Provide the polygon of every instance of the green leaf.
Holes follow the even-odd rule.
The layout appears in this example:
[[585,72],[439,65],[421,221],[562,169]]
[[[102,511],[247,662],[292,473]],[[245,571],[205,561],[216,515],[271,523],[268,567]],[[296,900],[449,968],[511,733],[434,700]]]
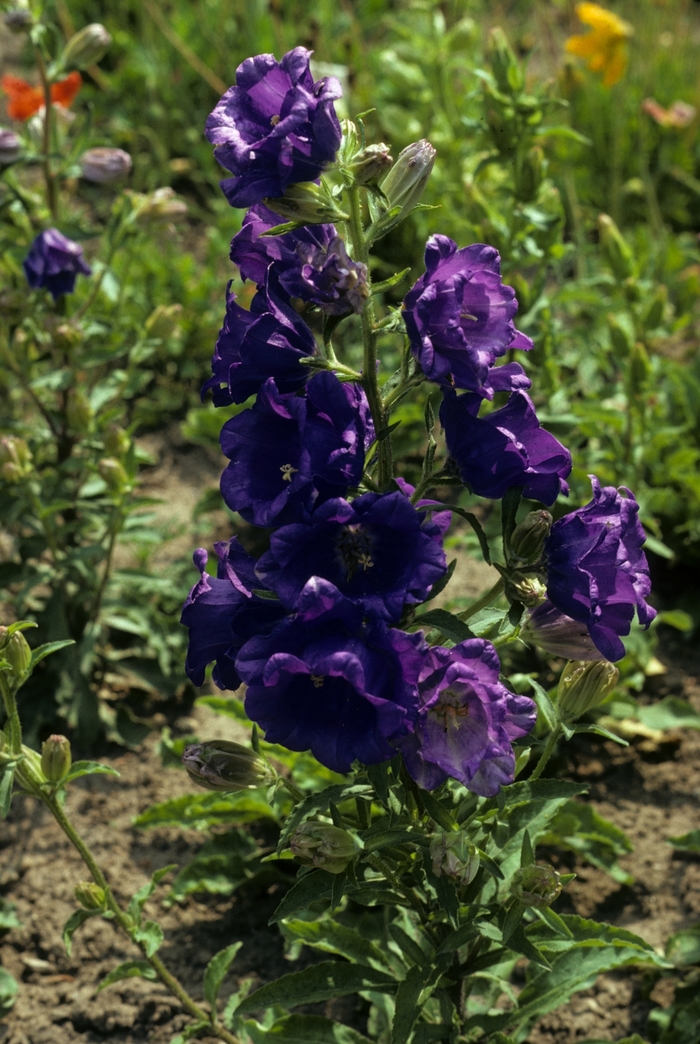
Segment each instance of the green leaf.
[[13,976],[3,968],[0,967],[0,1017],[4,1017],[14,1005],[19,986]]
[[289,839],[303,822],[312,816],[320,812],[327,812],[330,806],[330,802],[337,804],[344,800],[357,797],[372,797],[373,791],[371,787],[361,784],[355,785],[335,784],[321,791],[311,795],[297,805],[287,821],[280,834],[277,851],[281,853]]
[[0,818],[4,820],[9,813],[12,799],[14,776],[16,768],[16,762],[5,764],[2,769],[2,774],[0,777]]
[[46,643],[32,650],[31,659],[30,670],[33,670],[39,662],[41,662],[44,658],[61,649],[75,644],[73,639],[62,640]]
[[[216,713],[229,717],[250,728],[251,723],[244,710],[242,701],[234,697],[208,696],[203,696],[195,699],[195,706],[203,706],[207,707]],[[221,421],[219,419],[217,432],[221,425]]]
[[69,772],[62,781],[62,786],[80,777],[91,774],[110,774],[119,777],[120,773],[111,767],[92,761],[83,760],[74,762]]
[[326,900],[331,897],[333,888],[333,875],[325,871],[318,869],[299,878],[292,888],[287,892],[268,923],[273,924],[301,910],[306,910],[317,902]]
[[684,851],[700,854],[700,828],[675,837],[668,838],[667,841],[675,847]]
[[349,963],[329,961],[313,965],[301,971],[288,974],[262,987],[247,997],[237,1009],[235,1014],[270,1008],[276,1005],[286,1008],[327,1000],[336,997],[350,995],[367,989],[384,992],[393,992],[397,985],[396,981],[388,972]]
[[573,938],[572,932],[560,915],[548,907],[541,909],[535,909],[536,915],[553,930],[558,934],[566,938]]
[[407,268],[382,281],[372,284],[372,291],[373,295],[379,293],[389,290],[400,284],[409,274],[411,269]]
[[204,976],[204,996],[210,1005],[213,1014],[216,1014],[218,994],[222,983],[231,965],[243,943],[239,941],[230,945],[213,956],[207,965]]
[[683,929],[673,934],[667,941],[665,951],[666,957],[678,968],[683,968],[700,963],[700,928],[696,927],[688,929]]
[[463,509],[452,505],[448,505],[450,511],[454,512],[462,517],[469,523],[478,539],[482,553],[484,559],[488,565],[492,564],[489,545],[485,532],[477,518],[474,514]]
[[475,636],[469,627],[455,615],[441,608],[430,610],[417,616],[413,622],[413,626],[439,629],[444,636],[456,642],[461,642]]
[[325,1044],[370,1044],[369,1039],[350,1027],[317,1015],[288,1015],[274,1022],[270,1029],[265,1029],[255,1022],[251,1020],[244,1023],[244,1029],[254,1044]]
[[213,826],[241,824],[267,818],[276,821],[276,813],[264,799],[253,792],[243,791],[234,793],[205,792],[194,794],[188,794],[152,806],[134,820],[134,825],[141,827],[171,826],[202,830],[206,830]]
[[94,910],[78,909],[70,916],[63,929],[62,936],[67,955],[70,956],[72,949],[72,938],[75,931],[86,921],[95,916],[99,916],[104,912],[100,910]]
[[188,1025],[183,1032],[178,1034],[170,1040],[170,1044],[184,1044],[188,1041],[199,1035],[202,1030],[207,1029],[211,1025],[209,1021],[199,1020]]
[[16,905],[0,897],[0,931],[21,927],[22,923],[16,915]]
[[528,830],[526,828],[523,833],[523,837],[521,851],[521,867],[527,867],[533,865],[535,862],[535,858],[532,844]]
[[427,813],[433,821],[447,831],[454,831],[456,824],[451,814],[431,792],[420,790],[420,798]]
[[669,696],[659,702],[643,707],[639,707],[635,716],[647,727],[661,730],[679,728],[691,728],[700,729],[700,714],[696,713],[690,703],[677,697]]
[[384,969],[390,966],[388,959],[381,949],[354,929],[340,924],[328,917],[315,921],[290,919],[283,922],[282,929],[284,935],[301,941],[306,945],[324,952],[334,953],[356,963]]
[[152,981],[157,981],[157,974],[147,960],[129,960],[120,964],[103,978],[98,987],[97,992],[99,992],[111,985],[126,978],[139,977]]
[[633,847],[626,835],[620,828],[606,820],[588,803],[571,800],[562,805],[552,820],[547,831],[541,838],[543,843],[560,846],[578,853],[591,864],[604,870],[616,881],[629,885],[633,883],[633,877],[618,865],[617,858],[632,851]]
[[502,522],[502,533],[504,556],[507,562],[511,557],[510,538],[515,527],[518,509],[522,498],[522,487],[511,487],[505,494],[502,500],[501,512]]
[[133,934],[134,941],[143,945],[146,956],[149,957],[153,956],[162,944],[164,937],[163,931],[160,925],[154,921],[146,921],[144,924],[136,929]]
[[415,965],[409,969],[405,978],[399,985],[396,995],[395,1013],[392,1028],[391,1044],[406,1044],[421,1009],[418,1002],[422,992],[433,973],[433,969],[429,966]]
[[142,909],[146,902],[154,892],[161,880],[170,872],[177,869],[177,864],[171,864],[157,870],[152,874],[151,879],[136,892],[129,903],[128,912],[129,915],[137,925],[140,925]]
[[550,731],[556,727],[558,720],[556,708],[545,689],[533,678],[528,676],[527,680],[533,691],[535,703]]

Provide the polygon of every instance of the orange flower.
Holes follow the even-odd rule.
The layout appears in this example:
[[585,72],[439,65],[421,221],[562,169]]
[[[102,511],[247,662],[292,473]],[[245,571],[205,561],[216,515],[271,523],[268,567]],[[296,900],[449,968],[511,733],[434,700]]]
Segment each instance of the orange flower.
[[[27,120],[38,112],[44,104],[44,93],[42,88],[32,86],[22,79],[14,76],[6,75],[1,78],[0,83],[4,92],[9,98],[7,109],[9,118],[21,121]],[[66,109],[71,105],[82,85],[82,79],[79,72],[74,71],[64,79],[51,85],[51,102]]]
[[620,80],[625,71],[627,63],[627,39],[633,35],[633,27],[611,12],[592,2],[577,3],[576,12],[581,22],[592,27],[592,31],[584,35],[578,35],[568,38],[565,45],[568,52],[586,59],[589,68],[594,72],[603,72],[602,84],[606,87],[611,87]]

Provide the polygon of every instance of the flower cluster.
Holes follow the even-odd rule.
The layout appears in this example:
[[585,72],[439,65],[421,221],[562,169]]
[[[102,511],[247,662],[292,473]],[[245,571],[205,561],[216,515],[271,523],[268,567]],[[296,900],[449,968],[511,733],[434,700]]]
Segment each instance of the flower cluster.
[[[221,477],[224,502],[250,524],[270,529],[268,550],[255,561],[235,538],[217,545],[217,575],[206,572],[207,551],[194,554],[201,574],[184,607],[182,619],[191,631],[186,671],[197,686],[213,661],[215,684],[233,690],[246,683],[245,710],[271,741],[295,750],[310,749],[321,763],[339,772],[389,759],[399,751],[417,784],[430,790],[452,776],[479,795],[492,796],[515,776],[513,742],[533,729],[534,702],[509,691],[499,679],[499,659],[492,644],[480,638],[432,647],[412,620],[447,572],[443,541],[452,514],[399,478],[384,482],[372,463],[383,451],[387,417],[370,354],[360,375],[340,365],[312,333],[313,313],[341,318],[372,307],[369,274],[355,238],[350,253],[334,224],[299,220],[283,227],[279,197],[302,182],[339,199],[354,168],[346,153],[332,193],[329,186],[341,131],[332,106],[340,91],[332,78],[313,83],[307,50],[295,48],[278,63],[270,54],[247,60],[206,124],[216,157],[235,175],[221,183],[231,204],[250,207],[231,246],[231,259],[257,288],[249,311],[241,307],[228,287],[226,313],[206,385],[217,406],[256,400],[222,426],[221,447],[229,462]],[[433,235],[426,246],[426,270],[404,299],[403,316],[414,363],[409,379],[431,381],[443,391],[440,414],[448,454],[465,485],[477,495],[497,500],[513,489],[548,506],[568,491],[571,453],[539,424],[523,365],[502,359],[507,352],[532,349],[532,342],[513,325],[518,306],[513,289],[502,283],[497,250],[481,243],[460,249],[447,236]],[[649,583],[635,501],[594,483],[594,502],[556,521],[540,510],[535,555],[527,559],[521,539],[518,562],[544,577],[548,599],[527,620],[531,641],[545,631],[558,649],[575,638],[584,658],[621,656],[619,635],[627,633],[635,605],[645,625],[654,614],[645,601]],[[392,198],[414,174],[401,154],[387,181]],[[508,399],[498,409],[490,402],[498,392]]]

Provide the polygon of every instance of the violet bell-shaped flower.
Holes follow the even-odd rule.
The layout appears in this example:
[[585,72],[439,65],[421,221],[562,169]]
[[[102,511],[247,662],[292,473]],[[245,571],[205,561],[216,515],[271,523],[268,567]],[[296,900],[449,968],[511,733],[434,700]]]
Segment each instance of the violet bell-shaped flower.
[[592,474],[593,498],[587,505],[564,516],[554,523],[544,548],[547,565],[547,597],[556,609],[575,620],[585,624],[596,647],[605,659],[615,662],[624,656],[625,650],[619,636],[629,634],[635,609],[641,626],[648,627],[657,613],[645,600],[651,589],[648,564],[642,547],[646,538],[638,517],[639,507],[632,493],[627,488],[601,487],[598,479]]
[[62,234],[56,228],[50,228],[37,235],[23,264],[24,270],[30,286],[35,289],[42,287],[48,290],[55,300],[62,295],[73,292],[78,274],[90,275],[92,270],[85,260],[82,247]]
[[349,502],[341,498],[333,498],[316,508],[307,521],[282,527],[272,534],[269,551],[258,560],[257,573],[288,608],[293,609],[301,591],[313,575],[329,581],[344,595],[371,613],[390,621],[398,621],[406,603],[413,604],[426,600],[431,588],[445,573],[446,563],[440,526],[418,511],[402,492],[384,494],[366,493]]
[[482,796],[491,797],[503,786],[513,782],[515,765],[512,741],[525,735],[534,727],[537,708],[531,699],[510,692],[499,680],[500,662],[493,645],[484,639],[469,639],[449,649],[432,647],[419,679],[420,711],[413,733],[396,741],[410,774],[423,789],[432,790],[452,776],[470,790]]
[[501,282],[499,254],[493,247],[477,243],[461,249],[446,235],[434,235],[429,238],[425,253],[426,270],[405,297],[403,315],[412,351],[427,378],[443,386],[465,389],[491,399],[496,389],[490,381],[490,371],[496,360],[509,349],[530,350],[532,341],[514,327],[513,320],[518,308],[514,290]]
[[235,176],[221,181],[221,187],[231,206],[244,207],[261,202],[267,197],[281,197],[290,184],[316,181],[326,166],[333,162],[341,140],[341,131],[333,103],[343,95],[340,82],[331,76],[314,83],[309,66],[311,52],[302,47],[297,47],[285,54],[280,63],[269,53],[246,59],[236,70],[236,83],[223,96],[207,119],[205,135],[215,147],[214,157]]
[[452,391],[445,391],[440,416],[449,453],[458,466],[461,479],[477,495],[499,500],[510,488],[521,487],[525,497],[549,504],[554,503],[560,492],[567,496],[569,488],[565,480],[572,470],[571,454],[556,438],[540,426],[532,401],[525,391],[514,392],[505,406],[479,419],[478,413],[483,400],[475,393],[466,393],[458,396]]
[[294,392],[301,388],[309,377],[309,368],[300,364],[301,359],[317,354],[315,339],[309,327],[289,305],[280,290],[276,273],[269,271],[265,285],[255,294],[249,312],[238,305],[229,284],[227,291],[227,311],[212,360],[213,376],[206,381],[202,389],[202,397],[211,388],[214,406],[243,403],[272,376],[280,393]]
[[337,772],[349,772],[354,759],[369,765],[391,758],[396,751],[390,742],[410,731],[418,708],[417,681],[427,650],[422,633],[407,634],[378,621],[363,623],[363,608],[345,598],[332,584],[313,576],[297,598],[296,613],[268,634],[252,637],[239,651],[235,666],[247,685],[245,707],[247,715],[265,731],[266,739],[295,751],[310,750],[320,763]]

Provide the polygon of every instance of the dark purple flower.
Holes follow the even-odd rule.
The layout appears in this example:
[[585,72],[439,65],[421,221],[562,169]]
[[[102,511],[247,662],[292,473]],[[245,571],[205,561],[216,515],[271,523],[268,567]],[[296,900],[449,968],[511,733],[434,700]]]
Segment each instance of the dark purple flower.
[[219,688],[235,690],[240,686],[241,680],[235,667],[235,658],[239,649],[253,634],[269,632],[287,613],[276,599],[257,596],[253,590],[263,588],[254,571],[255,563],[234,537],[230,541],[217,543],[215,547],[219,560],[216,578],[206,573],[207,551],[201,548],[194,553],[194,560],[201,573],[201,578],[193,587],[183,607],[181,622],[189,628],[189,642],[185,668],[187,675],[197,687],[203,684],[206,666],[212,661],[216,661],[212,679]]
[[311,330],[280,294],[277,276],[270,271],[266,284],[254,297],[249,312],[237,305],[234,293],[227,287],[227,311],[212,360],[213,375],[203,386],[202,395],[211,388],[214,405],[220,406],[243,402],[258,391],[269,378],[273,377],[279,391],[283,393],[297,391],[309,377],[309,369],[299,364],[299,360],[316,354],[316,344]]
[[446,564],[439,527],[416,510],[402,492],[385,494],[366,493],[350,502],[340,498],[331,499],[317,508],[306,522],[282,527],[271,536],[270,550],[258,560],[258,574],[291,610],[307,581],[314,576],[328,580],[346,596],[377,616],[393,621],[399,620],[405,603],[421,603],[428,595],[433,584],[444,575]]
[[398,740],[396,744],[402,752],[407,770],[423,789],[434,789],[450,777],[457,779],[473,792],[488,797],[495,795],[502,786],[513,782],[515,763],[512,741],[530,732],[536,720],[536,708],[532,699],[509,692],[499,680],[500,663],[494,647],[485,639],[470,639],[448,650],[441,647],[432,648],[419,680],[420,704],[419,717],[412,734]]
[[477,495],[499,500],[511,487],[522,487],[524,496],[551,505],[560,493],[568,494],[569,488],[565,480],[572,466],[570,453],[555,437],[540,427],[532,401],[525,391],[514,392],[505,406],[480,419],[478,414],[482,399],[475,392],[458,395],[453,391],[445,391],[440,416],[450,456],[458,464],[461,479]]
[[601,487],[597,477],[590,475],[594,498],[587,505],[560,518],[554,525],[544,547],[548,575],[547,594],[550,601],[560,612],[586,625],[596,647],[607,660],[616,661],[625,656],[625,649],[618,636],[629,634],[636,605],[639,622],[647,628],[657,613],[645,600],[651,588],[647,559],[642,549],[646,537],[637,516],[639,507],[632,493],[624,487]]
[[317,305],[327,314],[344,315],[354,311],[359,314],[364,306],[368,295],[366,266],[349,258],[343,241],[332,224],[309,225],[279,236],[261,237],[261,233],[281,223],[282,219],[267,207],[260,204],[248,211],[240,231],[234,238],[231,245],[231,260],[239,266],[242,276],[259,284],[263,282],[269,265],[273,265],[281,286],[288,295]]
[[341,138],[340,126],[334,108],[334,102],[341,97],[342,91],[338,80],[330,76],[314,83],[309,67],[311,53],[302,47],[297,47],[285,54],[279,64],[272,54],[263,54],[245,60],[236,71],[236,83],[223,96],[206,121],[206,136],[215,147],[215,157],[235,176],[221,181],[222,189],[231,206],[244,207],[260,202],[265,198],[282,196],[289,185],[318,179],[324,168],[334,160]]
[[585,623],[575,620],[556,609],[550,601],[547,599],[534,609],[530,609],[520,632],[520,638],[525,642],[536,646],[549,654],[571,660],[586,661],[599,660],[604,658],[594,644]]
[[365,394],[359,386],[340,382],[333,372],[323,371],[308,381],[306,398],[280,394],[272,377],[263,385],[253,406],[227,421],[221,432],[221,448],[231,462],[222,474],[221,489],[225,503],[250,523],[261,526],[282,525],[301,520],[305,509],[311,509],[314,503],[346,494],[350,486],[357,486],[362,478],[366,447],[374,434]]
[[268,636],[255,636],[241,649],[235,665],[247,685],[245,713],[265,731],[267,740],[297,751],[309,749],[321,763],[335,771],[348,773],[354,759],[370,765],[391,758],[395,752],[389,741],[407,733],[415,718],[417,706],[417,679],[427,651],[422,633],[408,635],[377,621],[362,625],[362,608],[344,598],[334,586],[314,576],[299,595],[296,615],[275,628]]
[[426,270],[406,296],[404,303],[404,318],[412,350],[427,378],[441,385],[466,389],[491,399],[496,388],[490,381],[490,371],[496,359],[505,354],[507,348],[529,350],[532,346],[531,340],[515,329],[513,322],[518,307],[513,289],[502,284],[500,274],[500,256],[493,247],[478,243],[458,250],[455,242],[444,235],[432,235],[428,241],[425,254]]
[[43,287],[50,291],[55,300],[60,296],[73,292],[77,274],[91,275],[92,270],[85,260],[82,249],[78,244],[64,236],[56,228],[50,228],[36,236],[23,265],[30,287],[35,288]]

